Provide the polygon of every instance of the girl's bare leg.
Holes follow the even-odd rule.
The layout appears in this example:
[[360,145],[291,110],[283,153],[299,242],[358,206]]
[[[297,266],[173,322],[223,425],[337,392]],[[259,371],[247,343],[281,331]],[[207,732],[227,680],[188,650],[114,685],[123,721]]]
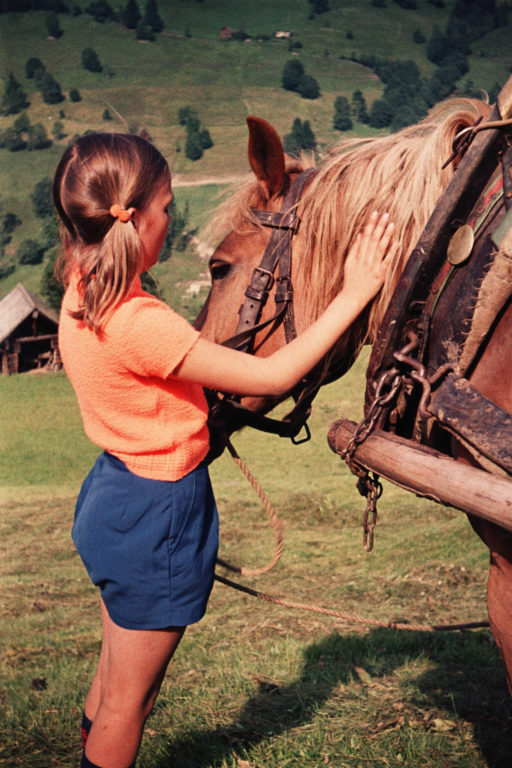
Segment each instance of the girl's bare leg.
[[185,627],[176,627],[159,630],[127,630],[113,623],[102,601],[103,642],[97,671],[86,700],[85,711],[93,723],[87,742],[86,753],[88,760],[104,768],[125,768],[135,762],[145,721],[150,712],[161,685],[168,665],[185,631]]

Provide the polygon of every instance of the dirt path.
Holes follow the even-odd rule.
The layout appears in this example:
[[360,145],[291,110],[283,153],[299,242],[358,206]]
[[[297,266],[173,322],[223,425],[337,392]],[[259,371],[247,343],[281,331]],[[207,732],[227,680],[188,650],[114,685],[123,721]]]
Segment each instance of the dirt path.
[[172,179],[172,183],[173,187],[182,187],[201,186],[211,184],[230,184],[244,180],[247,175],[235,175],[211,177],[193,177],[193,178],[180,174],[173,174]]

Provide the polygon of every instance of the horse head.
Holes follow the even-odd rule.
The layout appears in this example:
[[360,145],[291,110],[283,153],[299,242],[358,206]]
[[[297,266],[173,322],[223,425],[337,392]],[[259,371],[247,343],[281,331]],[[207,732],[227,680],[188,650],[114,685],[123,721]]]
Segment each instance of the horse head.
[[[291,242],[291,283],[293,287],[293,311],[297,334],[312,323],[342,287],[345,260],[350,244],[373,210],[388,211],[393,221],[399,246],[396,259],[378,296],[338,342],[326,364],[328,380],[345,372],[365,342],[371,342],[411,250],[454,171],[453,164],[442,168],[443,161],[450,156],[455,135],[489,110],[486,104],[472,100],[459,100],[445,105],[427,119],[392,135],[369,138],[352,138],[339,143],[307,183],[299,200],[291,205],[298,222]],[[248,117],[249,135],[248,153],[252,174],[249,180],[220,206],[209,225],[210,235],[218,244],[210,259],[211,291],[195,323],[205,337],[220,343],[233,336],[237,330],[239,309],[244,303],[246,291],[272,235],[259,212],[275,214],[281,210],[287,193],[294,181],[306,168],[304,161],[286,157],[278,134],[270,124],[256,117]],[[256,332],[253,347],[254,354],[267,355],[287,341],[282,323],[270,334],[268,326]],[[261,321],[274,325],[276,285],[275,280],[261,311]],[[267,410],[275,403],[267,399],[250,403],[251,408]]]

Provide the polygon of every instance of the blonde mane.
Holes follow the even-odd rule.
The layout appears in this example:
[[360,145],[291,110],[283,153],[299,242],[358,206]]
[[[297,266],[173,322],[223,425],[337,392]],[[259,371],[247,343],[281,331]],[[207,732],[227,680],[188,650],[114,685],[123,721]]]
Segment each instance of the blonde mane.
[[[313,288],[304,309],[309,314],[308,321],[315,318],[343,286],[344,263],[350,244],[373,210],[388,211],[396,226],[395,235],[399,246],[395,263],[389,272],[382,290],[365,315],[341,340],[336,351],[336,355],[357,352],[363,343],[373,340],[405,263],[428,220],[438,200],[454,173],[453,163],[443,170],[442,164],[451,156],[453,139],[460,130],[472,125],[479,116],[486,116],[490,110],[489,104],[476,100],[454,99],[445,103],[422,122],[390,135],[373,138],[353,138],[340,142],[332,151],[305,192],[298,206],[298,214],[301,220],[301,234],[305,241],[304,252],[301,261],[309,283]],[[257,225],[250,208],[264,207],[265,200],[256,181],[252,177],[218,208],[209,225],[210,236],[219,239],[230,231],[241,232]],[[303,164],[287,167],[288,172],[301,171]]]

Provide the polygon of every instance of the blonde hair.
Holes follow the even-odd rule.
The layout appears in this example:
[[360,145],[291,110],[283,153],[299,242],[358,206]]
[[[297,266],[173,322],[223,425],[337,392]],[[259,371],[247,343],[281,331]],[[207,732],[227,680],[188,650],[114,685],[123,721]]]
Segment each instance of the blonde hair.
[[113,217],[110,212],[111,206],[116,204],[125,209],[133,208],[137,211],[143,211],[166,182],[170,182],[170,172],[166,161],[154,146],[144,139],[134,135],[97,133],[83,136],[66,150],[57,168],[53,185],[53,198],[61,223],[60,232],[63,252],[56,269],[61,280],[67,285],[72,269],[78,268],[80,275],[80,289],[84,304],[73,315],[98,333],[113,310],[128,294],[135,278],[142,270],[143,256],[141,241],[133,224]]

